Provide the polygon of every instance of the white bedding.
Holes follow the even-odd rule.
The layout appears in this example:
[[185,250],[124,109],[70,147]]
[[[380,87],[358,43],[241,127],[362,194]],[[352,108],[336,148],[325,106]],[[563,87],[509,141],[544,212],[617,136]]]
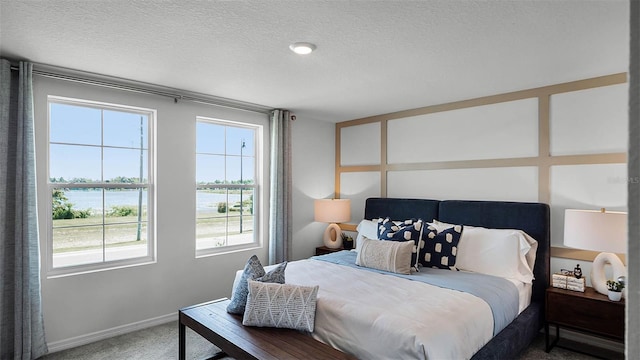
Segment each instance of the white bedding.
[[301,285],[319,285],[315,324],[314,338],[362,359],[468,359],[491,339],[493,331],[493,319],[491,310],[488,304],[476,296],[423,283],[356,269],[322,261],[308,259],[288,263],[285,276],[286,283]]
[[[471,294],[404,279],[317,260],[308,259],[288,263],[285,275],[286,283],[307,286],[319,285],[314,332],[313,337],[338,349],[363,359],[468,359],[491,339],[493,332],[493,317],[489,305],[483,300]],[[530,304],[531,285],[514,280],[510,280],[517,287],[519,295],[519,313]],[[236,276],[236,283],[239,278],[240,270]]]
[[531,298],[532,292],[532,284],[523,283],[517,280],[511,279],[506,279],[515,285],[518,291],[519,297],[519,307],[518,314],[519,314],[530,305]]

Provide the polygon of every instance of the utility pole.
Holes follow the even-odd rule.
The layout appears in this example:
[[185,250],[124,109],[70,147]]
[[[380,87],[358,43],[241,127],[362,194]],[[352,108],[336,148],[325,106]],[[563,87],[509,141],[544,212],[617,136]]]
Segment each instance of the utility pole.
[[[136,241],[141,241],[141,229],[142,207],[142,198],[143,190],[141,186],[139,189],[138,205],[137,220],[137,232]],[[143,173],[143,116],[140,116],[140,170],[139,183],[142,183]]]
[[243,181],[243,150],[245,147],[245,140],[241,138],[240,161],[240,186],[241,184],[240,191],[240,233],[244,232],[243,231],[243,187],[242,189]]

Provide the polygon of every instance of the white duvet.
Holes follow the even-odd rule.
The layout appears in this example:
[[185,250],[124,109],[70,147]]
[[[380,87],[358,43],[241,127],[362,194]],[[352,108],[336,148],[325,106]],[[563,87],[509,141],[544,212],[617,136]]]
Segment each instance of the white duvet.
[[438,287],[419,282],[357,269],[317,260],[310,259],[291,262],[287,265],[285,277],[286,283],[301,285],[319,285],[315,323],[314,338],[361,359],[468,359],[491,339],[493,332],[493,317],[489,305],[478,297],[462,292]]

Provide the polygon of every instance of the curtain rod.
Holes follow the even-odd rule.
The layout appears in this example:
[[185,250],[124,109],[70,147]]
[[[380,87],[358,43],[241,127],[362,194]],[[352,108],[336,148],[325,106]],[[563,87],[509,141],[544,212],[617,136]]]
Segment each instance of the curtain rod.
[[[161,96],[171,98],[177,103],[179,101],[186,101],[252,112],[268,114],[273,110],[273,108],[261,105],[225,98],[190,92],[177,90],[172,88],[129,80],[75,70],[34,63],[32,71],[33,75],[102,87],[119,90]],[[19,67],[12,65],[10,70],[17,71]]]

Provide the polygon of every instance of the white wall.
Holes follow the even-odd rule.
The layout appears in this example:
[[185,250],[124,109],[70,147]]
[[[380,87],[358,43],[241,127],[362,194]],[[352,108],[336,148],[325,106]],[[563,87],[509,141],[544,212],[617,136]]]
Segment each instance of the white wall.
[[315,254],[315,247],[323,245],[322,236],[327,224],[314,221],[313,204],[315,199],[322,198],[330,198],[334,196],[335,138],[335,124],[331,123],[302,119],[299,116],[292,126],[293,188],[293,245],[292,260],[307,258]]
[[[268,252],[266,247],[267,228],[265,223],[261,233],[263,246],[256,249],[199,258],[195,258],[195,117],[200,116],[267,124],[267,115],[186,102],[174,103],[172,99],[113,90],[40,77],[34,77],[39,202],[51,201],[46,189],[47,95],[55,95],[157,109],[157,221],[157,262],[152,264],[49,279],[43,268],[42,279],[43,308],[47,341],[53,351],[75,346],[129,330],[175,319],[178,308],[222,297],[229,297],[235,272],[243,267],[247,259],[255,252],[266,265]],[[310,256],[321,242],[322,224],[313,222],[313,198],[331,195],[333,188],[333,144],[334,124],[317,122],[296,120],[293,126],[294,217],[293,224],[295,242],[293,251],[296,259]],[[41,234],[41,247],[45,247],[47,209],[41,209],[39,213]],[[268,141],[262,149],[268,156]],[[268,213],[266,200],[262,212]],[[268,181],[268,166],[263,175]]]

